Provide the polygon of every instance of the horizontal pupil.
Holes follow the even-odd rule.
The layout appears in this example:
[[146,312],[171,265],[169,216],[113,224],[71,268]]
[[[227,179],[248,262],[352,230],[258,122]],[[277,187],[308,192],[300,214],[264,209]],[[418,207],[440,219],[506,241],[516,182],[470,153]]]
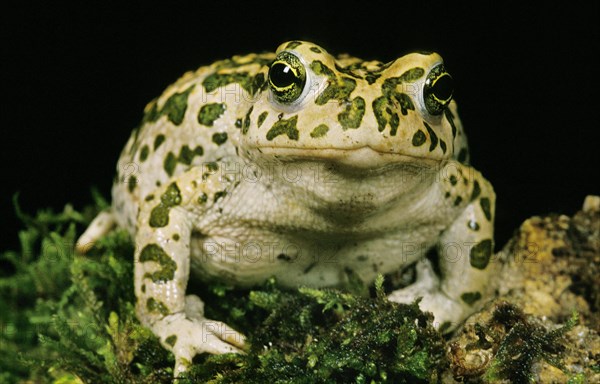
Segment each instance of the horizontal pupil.
[[440,100],[448,100],[452,97],[453,91],[453,83],[452,79],[449,75],[445,74],[435,82],[435,85],[433,86],[432,93]]
[[277,63],[270,68],[269,75],[270,79],[273,85],[277,87],[286,87],[294,83],[298,82],[298,80],[294,73],[289,66],[282,64]]

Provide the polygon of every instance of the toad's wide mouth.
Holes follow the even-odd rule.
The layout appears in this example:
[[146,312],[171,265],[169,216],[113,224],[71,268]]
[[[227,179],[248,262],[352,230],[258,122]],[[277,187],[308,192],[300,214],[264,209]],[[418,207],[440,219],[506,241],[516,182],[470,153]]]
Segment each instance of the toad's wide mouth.
[[364,146],[353,148],[306,148],[284,147],[279,146],[277,147],[262,147],[258,148],[258,152],[265,156],[269,156],[281,161],[307,160],[322,161],[330,161],[357,168],[375,168],[395,163],[419,163],[425,165],[433,165],[445,160],[441,157],[432,154],[427,157],[403,154],[403,153],[380,151],[368,146]]

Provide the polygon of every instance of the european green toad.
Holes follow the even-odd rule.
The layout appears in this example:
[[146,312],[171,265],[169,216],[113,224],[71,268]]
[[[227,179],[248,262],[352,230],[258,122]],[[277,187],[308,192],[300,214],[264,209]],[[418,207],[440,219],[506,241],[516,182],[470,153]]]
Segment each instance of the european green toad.
[[[111,209],[99,215],[78,242],[81,250],[115,225],[126,228],[135,240],[135,288],[138,318],[159,337],[163,345],[176,355],[176,375],[186,370],[195,354],[237,352],[245,345],[242,334],[221,323],[204,318],[201,298],[186,292],[189,277],[208,283],[217,281],[248,288],[274,275],[281,286],[341,286],[353,275],[368,284],[380,274],[394,273],[416,262],[416,282],[406,288],[390,293],[390,300],[408,303],[421,296],[420,308],[432,312],[439,327],[450,330],[475,310],[490,294],[495,194],[489,182],[470,166],[467,142],[453,99],[452,79],[438,53],[411,53],[390,62],[366,61],[346,55],[332,56],[325,49],[309,42],[293,41],[282,44],[275,52],[232,57],[186,74],[146,107],[142,123],[134,130],[119,159]],[[439,253],[435,264],[424,255],[435,246]]]

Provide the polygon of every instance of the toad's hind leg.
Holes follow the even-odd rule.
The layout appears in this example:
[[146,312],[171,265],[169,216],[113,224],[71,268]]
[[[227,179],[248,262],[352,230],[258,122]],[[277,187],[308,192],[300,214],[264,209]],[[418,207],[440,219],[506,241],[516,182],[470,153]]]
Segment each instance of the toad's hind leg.
[[114,215],[111,210],[106,210],[99,213],[93,220],[84,232],[79,238],[76,244],[76,248],[77,252],[84,254],[93,246],[95,242],[110,231],[114,227],[116,223]]

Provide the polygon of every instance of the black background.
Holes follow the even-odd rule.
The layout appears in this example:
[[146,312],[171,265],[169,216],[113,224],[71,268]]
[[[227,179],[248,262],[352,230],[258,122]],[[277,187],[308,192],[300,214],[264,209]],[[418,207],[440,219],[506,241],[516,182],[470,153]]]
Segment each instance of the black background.
[[165,1],[159,6],[144,2],[129,2],[116,7],[83,2],[67,6],[51,2],[14,2],[2,10],[1,101],[1,215],[0,250],[16,246],[18,226],[10,198],[19,190],[21,204],[26,213],[50,206],[59,211],[69,201],[78,209],[91,202],[90,186],[96,186],[108,198],[117,157],[131,130],[140,120],[144,105],[184,72],[234,54],[273,50],[282,42],[294,39],[312,40],[333,53],[347,52],[366,59],[390,60],[413,50],[433,50],[441,53],[458,86],[455,95],[471,146],[472,162],[494,185],[498,196],[497,207],[498,242],[502,244],[522,220],[534,214],[553,212],[572,214],[580,207],[586,194],[599,194],[598,112],[600,67],[593,57],[598,54],[598,2],[497,2],[479,1],[474,4],[440,1],[379,3],[375,2],[322,3],[316,6],[299,0],[275,3],[247,2],[243,4]]

